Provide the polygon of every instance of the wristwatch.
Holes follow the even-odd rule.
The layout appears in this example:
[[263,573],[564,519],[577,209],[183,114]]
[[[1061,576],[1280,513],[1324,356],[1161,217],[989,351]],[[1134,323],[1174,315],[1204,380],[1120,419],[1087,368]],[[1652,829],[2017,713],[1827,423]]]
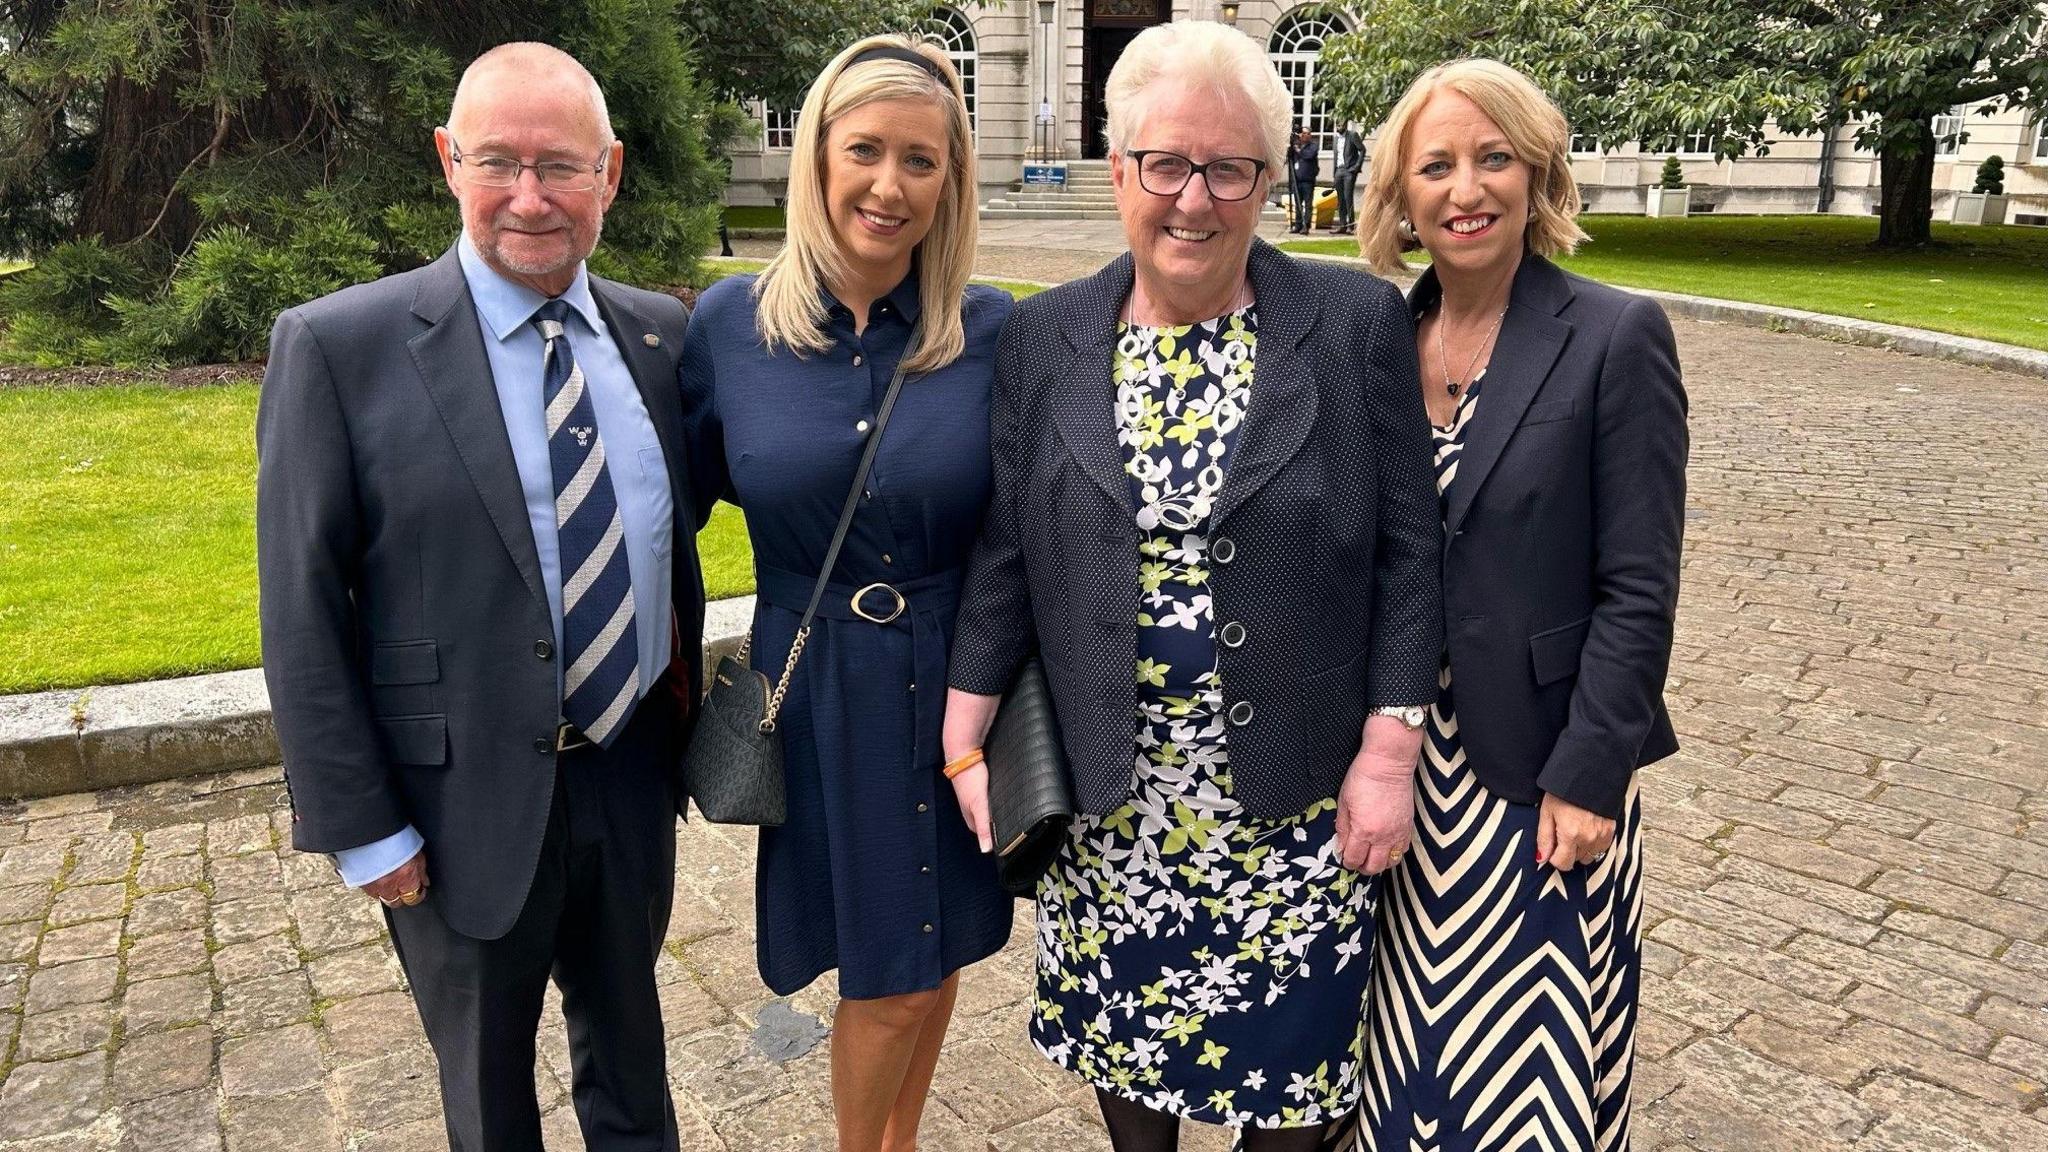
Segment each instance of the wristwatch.
[[1420,706],[1383,706],[1373,710],[1372,714],[1378,716],[1388,716],[1397,719],[1410,731],[1421,729],[1427,720],[1428,710]]

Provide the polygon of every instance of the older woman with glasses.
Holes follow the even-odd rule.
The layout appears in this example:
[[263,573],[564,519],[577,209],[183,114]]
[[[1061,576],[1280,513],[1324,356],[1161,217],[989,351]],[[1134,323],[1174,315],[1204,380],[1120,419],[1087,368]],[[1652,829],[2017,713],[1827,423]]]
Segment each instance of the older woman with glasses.
[[[1250,1152],[1311,1148],[1357,1102],[1377,879],[1410,841],[1411,781],[1440,647],[1437,526],[1411,327],[1396,289],[1357,271],[1292,261],[1254,236],[1265,193],[1287,147],[1288,93],[1257,43],[1218,23],[1178,22],[1142,32],[1115,65],[1106,92],[1114,190],[1131,251],[1091,278],[1050,290],[1016,308],[997,354],[992,420],[995,490],[961,598],[945,728],[947,757],[970,757],[984,739],[1001,693],[1035,645],[1047,673],[1081,815],[1037,893],[1037,987],[1030,1033],[1037,1048],[1093,1085],[1117,1152],[1173,1149],[1182,1117],[1241,1128]],[[963,811],[986,843],[986,767],[953,778]]]

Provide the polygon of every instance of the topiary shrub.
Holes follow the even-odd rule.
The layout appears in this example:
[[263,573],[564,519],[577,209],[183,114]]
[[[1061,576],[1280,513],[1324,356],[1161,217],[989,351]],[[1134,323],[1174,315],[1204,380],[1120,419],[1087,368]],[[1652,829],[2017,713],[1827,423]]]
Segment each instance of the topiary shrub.
[[1995,154],[1986,158],[1978,168],[1975,177],[1973,193],[1993,195],[2004,195],[2003,172],[2004,162],[2000,156]]

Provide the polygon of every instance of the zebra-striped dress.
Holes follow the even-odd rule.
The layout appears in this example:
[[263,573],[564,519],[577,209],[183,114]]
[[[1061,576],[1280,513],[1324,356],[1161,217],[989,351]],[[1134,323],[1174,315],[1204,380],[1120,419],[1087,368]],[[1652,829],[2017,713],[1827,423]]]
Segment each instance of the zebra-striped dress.
[[[1459,730],[1447,658],[1418,769],[1414,849],[1390,872],[1383,892],[1377,962],[1369,993],[1369,1032],[1358,1148],[1375,1152],[1512,1152],[1523,1149],[1625,1152],[1629,1144],[1629,1100],[1641,952],[1641,806],[1632,784],[1613,844],[1603,861],[1560,872],[1535,860],[1538,808],[1494,797],[1468,768]],[[1482,388],[1477,378],[1460,399],[1450,426],[1432,429],[1440,501],[1456,481],[1458,461]]]

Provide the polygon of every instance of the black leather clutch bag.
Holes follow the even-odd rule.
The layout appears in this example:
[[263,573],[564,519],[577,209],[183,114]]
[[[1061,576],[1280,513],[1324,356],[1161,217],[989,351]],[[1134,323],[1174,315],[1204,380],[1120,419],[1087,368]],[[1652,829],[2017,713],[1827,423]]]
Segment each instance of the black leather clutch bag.
[[984,744],[984,757],[988,766],[990,822],[1002,886],[1013,895],[1030,896],[1059,850],[1074,816],[1067,765],[1045,671],[1035,656],[1025,662],[1002,701]]

